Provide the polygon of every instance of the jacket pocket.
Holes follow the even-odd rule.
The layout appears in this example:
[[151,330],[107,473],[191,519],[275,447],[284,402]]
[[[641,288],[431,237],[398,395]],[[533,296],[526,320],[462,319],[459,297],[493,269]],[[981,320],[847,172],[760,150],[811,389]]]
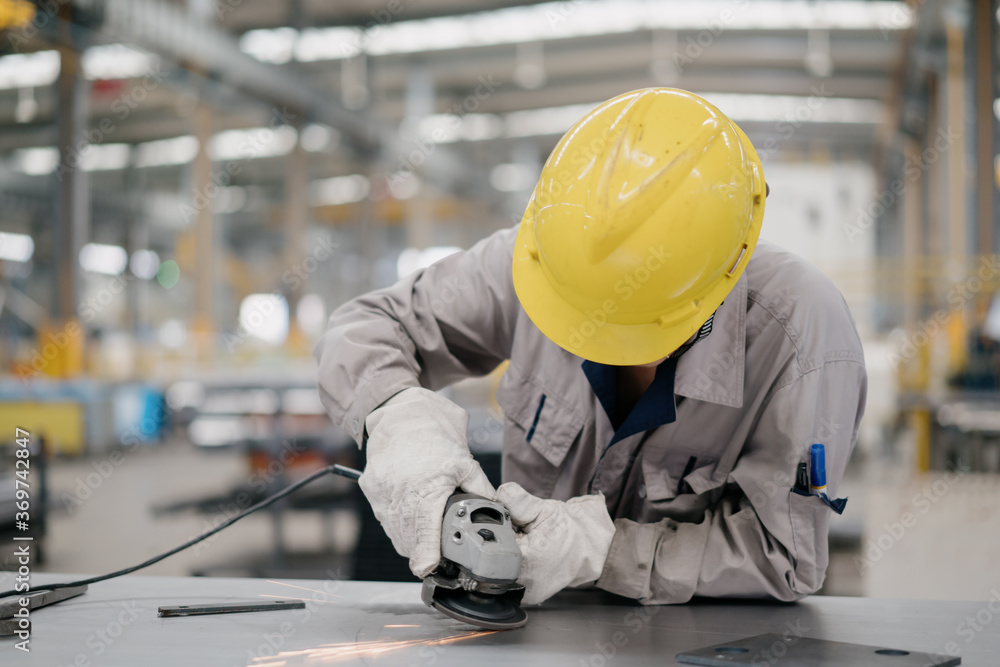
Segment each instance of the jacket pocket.
[[[517,428],[521,439],[553,466],[560,466],[583,427],[583,418],[559,397],[549,392],[532,378],[523,374],[512,365],[502,377],[496,391],[497,402],[512,425]],[[513,440],[505,436],[505,443]]]
[[718,460],[714,459],[707,459],[703,461],[698,461],[696,466],[681,479],[679,480],[678,484],[682,491],[689,489],[693,494],[702,494],[723,486],[726,482],[725,476],[720,477],[717,473]]
[[790,527],[793,546],[792,552],[795,577],[794,587],[798,593],[809,594],[819,589],[824,581],[829,558],[828,551],[828,531],[831,511],[818,496],[810,495],[802,495],[790,490],[788,494]]
[[720,480],[716,474],[717,460],[713,458],[702,458],[687,451],[673,451],[665,455],[654,448],[647,448],[642,460],[642,472],[648,500],[652,502],[663,502],[673,500],[680,496],[690,494],[701,495],[723,486],[726,481],[724,477]]

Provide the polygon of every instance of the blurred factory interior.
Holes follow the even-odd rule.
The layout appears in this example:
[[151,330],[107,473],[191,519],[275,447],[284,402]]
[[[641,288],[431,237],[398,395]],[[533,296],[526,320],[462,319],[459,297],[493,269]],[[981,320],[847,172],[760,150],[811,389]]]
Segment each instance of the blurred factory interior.
[[[568,0],[564,2],[411,0],[0,0],[0,471],[0,531],[14,531],[14,427],[30,430],[37,444],[34,530],[42,548],[41,572],[100,573],[140,561],[231,517],[272,492],[330,462],[362,466],[355,443],[331,424],[318,400],[312,348],[334,308],[519,221],[542,165],[561,134],[598,102],[635,88],[671,85],[701,94],[741,125],[759,151],[770,188],[762,235],[807,258],[833,279],[851,307],[865,345],[869,379],[867,410],[842,494],[852,502],[833,523],[827,595],[984,600],[1000,581],[1000,313],[997,2],[990,0]],[[351,481],[338,478],[308,490],[147,571],[164,574],[412,580]],[[446,390],[471,414],[469,441],[486,470],[497,478],[503,417],[492,396],[500,372]]]

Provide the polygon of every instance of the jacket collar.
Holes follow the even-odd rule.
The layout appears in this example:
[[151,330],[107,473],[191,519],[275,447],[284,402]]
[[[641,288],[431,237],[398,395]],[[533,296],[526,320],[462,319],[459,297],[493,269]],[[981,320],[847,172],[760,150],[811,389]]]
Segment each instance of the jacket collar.
[[694,399],[737,408],[742,407],[743,397],[748,279],[744,273],[716,313],[711,335],[692,346],[678,361],[675,382],[675,394]]

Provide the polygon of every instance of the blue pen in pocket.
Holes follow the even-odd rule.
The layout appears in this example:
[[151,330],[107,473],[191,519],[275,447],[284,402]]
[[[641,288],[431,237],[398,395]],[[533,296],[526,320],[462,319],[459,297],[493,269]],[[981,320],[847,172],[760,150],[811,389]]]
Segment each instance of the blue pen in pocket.
[[[821,444],[813,444],[810,448],[809,456],[808,477],[806,471],[807,464],[803,462],[799,463],[797,469],[796,482],[790,491],[801,496],[818,498],[821,502],[839,515],[843,513],[847,503],[848,498],[830,499],[826,492],[827,485],[825,463],[825,446]],[[809,477],[807,482],[802,478]]]
[[817,493],[825,492],[827,486],[826,481],[825,458],[825,448],[823,444],[813,444],[810,449],[810,484],[812,492]]

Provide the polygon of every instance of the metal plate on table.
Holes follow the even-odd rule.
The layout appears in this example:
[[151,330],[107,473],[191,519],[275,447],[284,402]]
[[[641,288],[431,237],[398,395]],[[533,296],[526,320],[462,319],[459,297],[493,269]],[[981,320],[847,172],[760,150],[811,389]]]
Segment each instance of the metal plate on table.
[[216,603],[196,605],[160,606],[158,612],[158,617],[181,617],[186,616],[243,613],[305,608],[305,602],[293,599],[261,602],[222,603]]
[[22,608],[21,602],[23,598],[27,603],[27,609],[32,610],[51,605],[84,594],[89,587],[85,585],[74,586],[52,590],[42,588],[26,592],[18,596],[13,596],[8,600],[0,601],[0,619],[7,619],[14,618],[15,614]]
[[941,656],[895,648],[863,645],[807,638],[788,634],[768,633],[677,654],[677,660],[682,663],[718,667],[730,667],[734,665],[769,665],[779,667],[786,665],[798,667],[952,667],[961,664],[961,657]]
[[0,619],[0,637],[15,636],[19,632],[30,632],[31,626],[30,621],[25,621],[23,628],[18,619],[12,618],[10,619]]

